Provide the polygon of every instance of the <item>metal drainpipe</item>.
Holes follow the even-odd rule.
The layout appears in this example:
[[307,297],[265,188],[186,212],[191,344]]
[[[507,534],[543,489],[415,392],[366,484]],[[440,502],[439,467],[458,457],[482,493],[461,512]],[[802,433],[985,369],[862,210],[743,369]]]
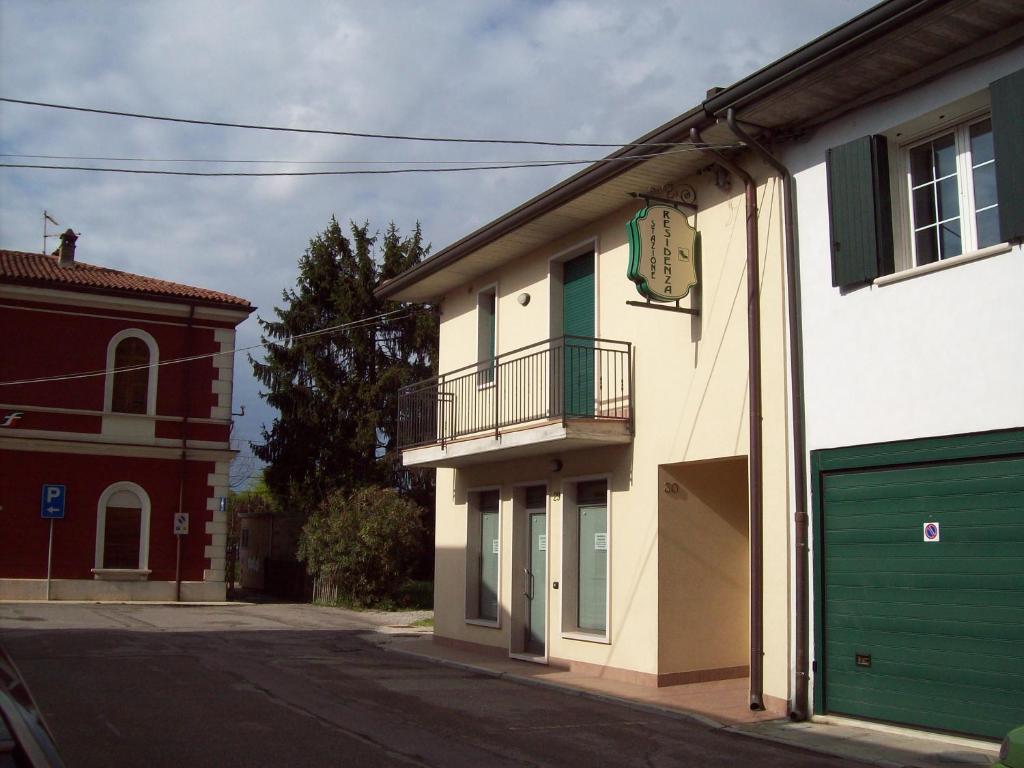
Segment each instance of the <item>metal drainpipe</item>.
[[788,328],[790,340],[791,402],[793,426],[794,476],[795,508],[794,513],[795,532],[794,537],[794,572],[796,599],[795,665],[796,674],[793,706],[790,717],[795,720],[806,720],[809,715],[808,691],[809,682],[809,520],[807,511],[806,440],[804,413],[802,356],[802,327],[798,276],[799,262],[795,233],[795,214],[793,194],[793,179],[789,170],[737,124],[735,110],[729,107],[726,117],[727,124],[734,134],[780,174],[783,186],[784,231],[788,301]]
[[[179,485],[179,496],[178,513],[184,512],[184,492],[187,468],[187,442],[190,407],[189,363],[185,361],[182,365],[182,387],[183,419],[181,431],[181,455]],[[176,548],[177,552],[176,563],[176,583],[175,598],[176,602],[181,602],[181,535],[176,535]],[[186,335],[186,358],[191,357],[193,353],[192,334],[195,311],[195,306],[190,304]]]
[[[743,181],[745,190],[747,256],[746,261],[748,305],[747,310],[749,389],[749,485],[750,603],[750,648],[749,705],[751,710],[763,710],[763,556],[763,482],[762,459],[761,353],[758,235],[756,185],[749,174],[716,151],[703,146],[720,164]],[[691,127],[690,136],[694,144],[705,145],[698,130]]]

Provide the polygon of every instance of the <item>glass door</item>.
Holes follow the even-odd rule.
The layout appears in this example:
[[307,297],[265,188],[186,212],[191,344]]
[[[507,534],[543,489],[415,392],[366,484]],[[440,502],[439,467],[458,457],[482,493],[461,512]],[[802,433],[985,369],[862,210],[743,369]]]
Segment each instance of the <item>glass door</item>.
[[526,606],[526,651],[542,656],[545,652],[547,560],[547,535],[546,512],[530,512],[528,521],[530,548],[525,587]]

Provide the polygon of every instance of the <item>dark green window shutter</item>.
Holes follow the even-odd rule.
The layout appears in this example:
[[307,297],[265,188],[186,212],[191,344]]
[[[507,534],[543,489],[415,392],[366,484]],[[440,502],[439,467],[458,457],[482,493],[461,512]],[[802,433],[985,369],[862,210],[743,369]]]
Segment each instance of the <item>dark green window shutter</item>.
[[997,190],[999,206],[1000,235],[1004,242],[1024,237],[1024,69],[991,83],[990,88]]
[[496,296],[493,292],[479,294],[478,299],[478,359],[482,361],[495,357],[496,352]]
[[595,296],[594,253],[589,253],[575,258],[563,264],[563,334],[567,337],[563,343],[563,373],[564,377],[562,415],[584,417],[593,415],[595,406],[595,358],[593,338],[595,334]]
[[827,151],[827,164],[833,286],[845,287],[866,283],[878,276],[894,272],[891,198],[889,188],[887,145],[885,136],[866,136]]
[[563,334],[593,338],[595,331],[594,270],[594,257],[592,253],[572,259],[563,265]]
[[488,363],[479,367],[480,375],[479,384],[486,384],[494,381],[494,359],[496,355],[496,294],[492,292],[478,293],[478,361]]

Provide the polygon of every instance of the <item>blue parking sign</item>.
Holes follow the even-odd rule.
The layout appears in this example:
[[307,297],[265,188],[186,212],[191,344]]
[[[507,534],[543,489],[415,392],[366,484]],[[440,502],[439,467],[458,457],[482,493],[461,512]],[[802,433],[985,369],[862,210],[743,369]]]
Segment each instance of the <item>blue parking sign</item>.
[[62,484],[43,484],[42,488],[41,509],[41,517],[44,519],[63,519],[65,515],[66,486]]

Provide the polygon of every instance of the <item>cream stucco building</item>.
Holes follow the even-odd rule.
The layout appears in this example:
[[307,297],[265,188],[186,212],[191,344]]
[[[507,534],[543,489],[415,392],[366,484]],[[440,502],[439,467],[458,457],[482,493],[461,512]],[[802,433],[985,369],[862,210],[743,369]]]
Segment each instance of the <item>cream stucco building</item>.
[[[527,221],[508,236],[389,294],[405,300],[438,301],[441,308],[440,370],[446,374],[405,391],[402,406],[404,463],[437,468],[435,632],[437,639],[595,671],[612,678],[659,685],[748,676],[750,658],[749,424],[747,207],[743,181],[702,152],[687,152],[678,159],[650,162],[567,202],[567,211]],[[747,162],[758,205],[756,226],[762,392],[763,418],[763,546],[774,563],[787,560],[787,493],[785,325],[779,184],[759,161]],[[672,195],[680,191],[695,204],[682,206],[702,237],[700,286],[679,304],[695,314],[646,307],[625,272],[629,259],[626,224],[647,202],[628,193]],[[788,696],[788,575],[784,567],[762,590],[772,629],[764,634],[765,694],[781,709]]]
[[[954,258],[965,264],[996,256],[968,275],[984,284],[970,304],[972,323],[944,322],[981,337],[1019,336],[1019,312],[1006,297],[991,306],[982,297],[1013,290],[1013,281],[990,285],[988,268],[1008,277],[1019,274],[1024,109],[1019,72],[1024,10],[1004,0],[888,0],[726,89],[712,88],[701,104],[467,236],[377,289],[394,300],[433,303],[441,308],[440,376],[402,391],[398,435],[406,466],[437,467],[435,627],[437,642],[480,649],[652,686],[747,678],[750,705],[802,718],[838,714],[992,736],[998,727],[914,714],[939,694],[920,695],[904,711],[854,705],[840,695],[852,681],[870,692],[882,681],[899,689],[921,664],[903,659],[900,673],[886,663],[880,636],[912,601],[896,589],[881,608],[861,586],[835,593],[828,574],[859,570],[862,556],[880,573],[928,570],[913,547],[889,555],[843,554],[844,533],[830,533],[820,496],[836,448],[845,473],[868,466],[865,451],[852,443],[962,432],[1019,427],[1019,364],[992,356],[990,344],[955,353],[995,372],[996,384],[979,369],[974,380],[1008,397],[969,404],[955,414],[928,413],[928,426],[902,430],[920,414],[893,406],[889,349],[910,372],[958,367],[926,367],[930,341],[909,345],[878,318],[934,311],[930,298],[906,301],[911,292],[879,287],[903,279],[876,249],[895,209],[883,178],[886,142],[898,152],[917,151],[905,130],[920,101],[943,122],[946,102],[967,99],[972,110],[956,135],[985,137],[989,111],[995,128],[1002,243]],[[681,301],[645,303],[626,273],[631,258],[627,224],[646,206],[681,209],[699,233],[699,284]],[[1023,560],[1012,553],[997,562],[1003,582],[1019,585]],[[941,669],[927,681],[937,692],[968,673]],[[934,594],[937,616],[963,601],[956,591]],[[944,271],[930,286],[953,285],[948,263],[916,268],[922,274]],[[1019,617],[1000,613],[996,633],[1019,632]],[[996,677],[972,671],[964,685],[973,690]],[[940,659],[943,648],[924,633],[919,647]],[[1003,675],[991,696],[1019,685]],[[896,175],[893,200],[908,193]],[[801,319],[801,291],[807,296],[808,322]],[[906,527],[920,541],[921,522]]]

